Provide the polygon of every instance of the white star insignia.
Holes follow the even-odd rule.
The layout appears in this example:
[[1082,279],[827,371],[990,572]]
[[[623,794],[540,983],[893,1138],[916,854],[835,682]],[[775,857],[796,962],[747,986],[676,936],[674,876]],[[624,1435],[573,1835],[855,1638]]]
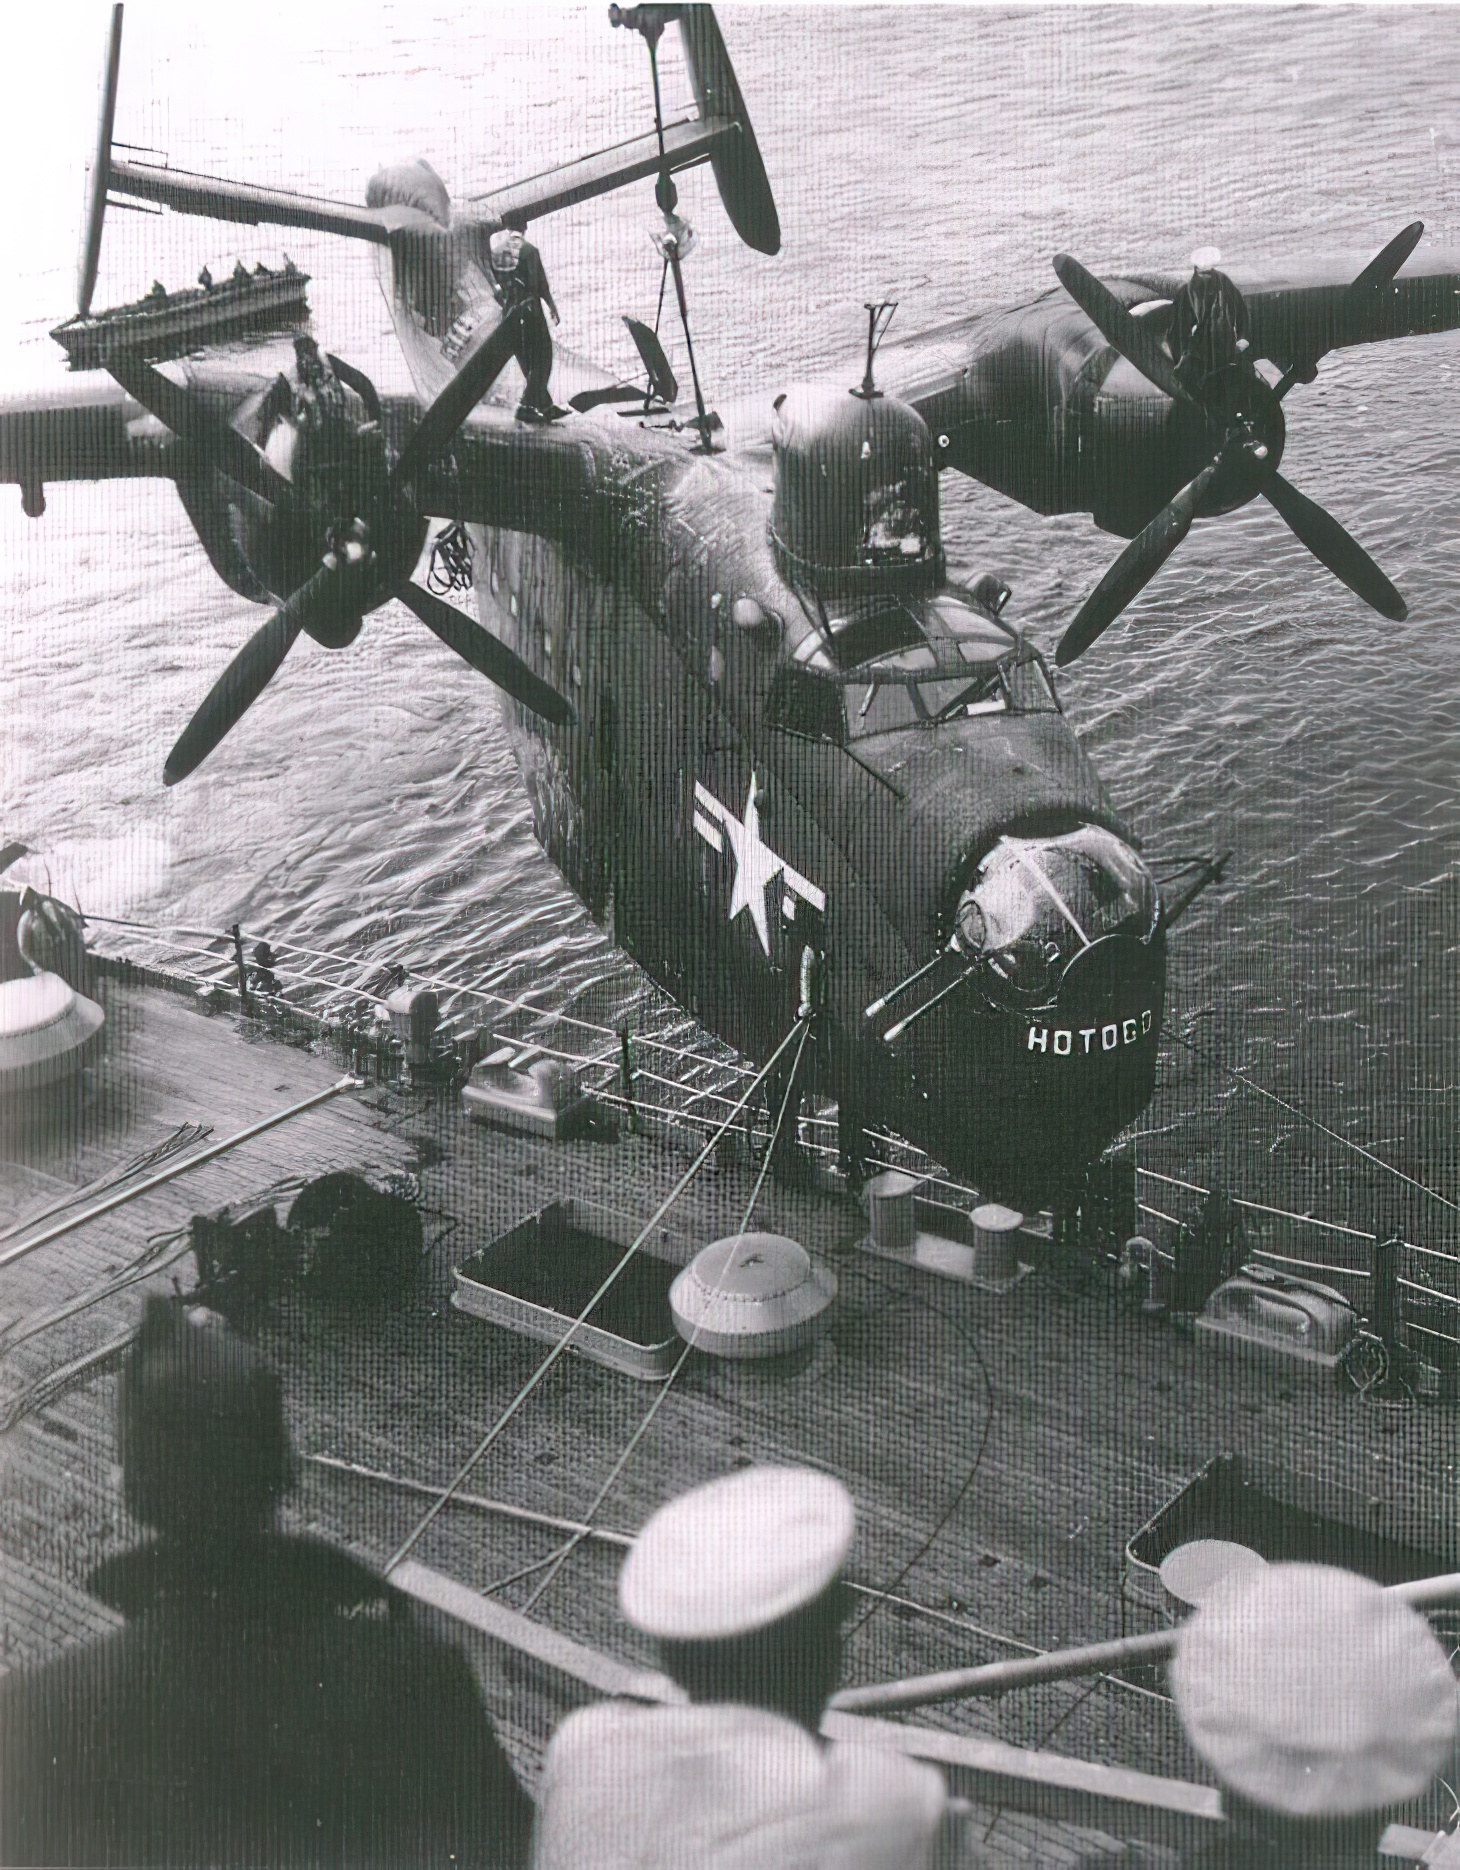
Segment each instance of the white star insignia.
[[743,912],[748,911],[765,955],[770,957],[770,936],[765,899],[767,887],[779,877],[784,879],[787,895],[786,909],[789,916],[795,908],[791,898],[799,896],[820,913],[826,909],[825,893],[785,862],[761,837],[758,804],[759,790],[758,776],[752,772],[743,819],[739,818],[702,785],[696,783],[695,831],[715,849],[722,852],[727,838],[737,867],[727,917],[732,922]]

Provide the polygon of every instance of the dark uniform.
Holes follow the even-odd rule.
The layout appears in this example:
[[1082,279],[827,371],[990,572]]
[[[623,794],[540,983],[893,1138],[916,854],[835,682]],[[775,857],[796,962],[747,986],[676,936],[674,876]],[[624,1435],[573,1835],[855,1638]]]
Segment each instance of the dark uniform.
[[511,229],[492,236],[489,250],[493,291],[506,317],[516,316],[519,321],[518,360],[526,382],[518,413],[547,420],[562,412],[553,404],[548,387],[553,361],[553,344],[542,305],[546,304],[556,325],[560,320],[538,249]]
[[409,1605],[366,1566],[322,1543],[269,1534],[212,1568],[159,1542],[127,1553],[92,1579],[93,1592],[131,1619],[125,1629],[0,1684],[0,1859],[7,1864],[518,1864],[525,1856],[532,1811],[491,1731],[470,1669],[458,1651],[418,1628]]
[[[201,1329],[162,1316],[173,1309],[153,1301],[123,1396],[122,1449],[129,1507],[162,1527],[161,1536],[101,1566],[90,1588],[129,1620],[123,1629],[0,1682],[0,1860],[7,1864],[517,1864],[525,1858],[532,1810],[495,1739],[465,1658],[418,1624],[412,1606],[367,1566],[319,1541],[280,1535],[267,1524],[289,1456],[275,1381],[244,1343],[214,1321]],[[144,1369],[149,1358],[164,1365],[164,1407],[151,1408]],[[178,1331],[213,1341],[191,1346]]]

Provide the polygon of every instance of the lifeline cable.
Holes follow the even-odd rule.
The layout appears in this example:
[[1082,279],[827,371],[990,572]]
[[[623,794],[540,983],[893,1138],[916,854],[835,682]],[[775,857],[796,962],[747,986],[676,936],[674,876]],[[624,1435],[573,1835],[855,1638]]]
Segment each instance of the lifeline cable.
[[1225,1072],[1239,1084],[1274,1103],[1299,1121],[1305,1123],[1375,1166],[1455,1213],[1460,1214],[1460,1204],[1435,1190],[1330,1128],[1277,1094],[1257,1084],[1238,1068],[1225,1063],[1181,1034],[1172,1033],[1171,1037],[1184,1046],[1198,1059]]
[[[585,1513],[583,1530],[571,1535],[548,1572],[521,1607],[526,1616],[549,1589],[574,1552],[589,1535],[594,1518],[660,1410],[698,1341],[702,1320],[695,1323],[690,1336],[662,1386]],[[738,1232],[743,1237],[760,1195],[791,1099],[810,1026],[809,1016],[798,1021],[801,1037],[771,1139]],[[720,1286],[729,1270],[729,1259],[711,1296],[718,1296]]]
[[692,1180],[796,1035],[797,1027],[793,1026],[762,1070],[755,1076],[739,1103],[714,1134],[569,1327],[449,1483],[384,1567],[385,1576],[399,1566],[456,1492],[570,1346],[578,1330],[616,1282],[654,1228]]

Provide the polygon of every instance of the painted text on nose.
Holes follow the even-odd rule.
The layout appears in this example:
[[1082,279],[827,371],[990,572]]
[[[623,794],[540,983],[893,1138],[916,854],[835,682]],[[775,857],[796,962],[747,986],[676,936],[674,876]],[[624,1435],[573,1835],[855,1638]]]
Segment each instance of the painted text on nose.
[[1145,1009],[1137,1016],[1081,1028],[1055,1028],[1029,1025],[1026,1050],[1060,1057],[1089,1055],[1139,1043],[1153,1028],[1153,1010]]

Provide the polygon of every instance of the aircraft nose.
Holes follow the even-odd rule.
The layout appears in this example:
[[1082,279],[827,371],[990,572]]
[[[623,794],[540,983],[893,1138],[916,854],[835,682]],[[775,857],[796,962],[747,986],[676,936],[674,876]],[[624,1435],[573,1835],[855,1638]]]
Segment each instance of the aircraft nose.
[[957,903],[955,945],[968,959],[967,985],[948,1000],[939,1032],[925,1037],[938,1062],[923,1058],[940,1087],[927,1101],[940,1117],[942,1159],[957,1156],[964,1172],[983,1191],[1027,1205],[1061,1201],[1078,1187],[1086,1169],[1147,1104],[1154,1088],[1156,1056],[1164,1007],[1165,955],[1158,894],[1148,868],[1128,844],[1108,831],[1089,824],[1059,838],[1000,838],[979,863]]
[[1148,945],[1157,930],[1160,905],[1154,879],[1136,851],[1113,833],[1090,823],[1062,836],[1036,839],[1004,835],[985,853],[954,912],[954,943],[982,973],[985,990],[995,1002],[1018,1008],[1046,1005],[1064,994],[1064,980],[1074,969],[1078,977],[1089,951],[1114,937]]

